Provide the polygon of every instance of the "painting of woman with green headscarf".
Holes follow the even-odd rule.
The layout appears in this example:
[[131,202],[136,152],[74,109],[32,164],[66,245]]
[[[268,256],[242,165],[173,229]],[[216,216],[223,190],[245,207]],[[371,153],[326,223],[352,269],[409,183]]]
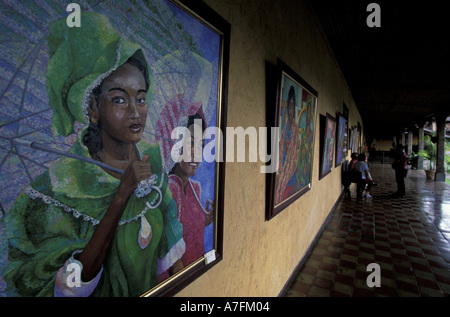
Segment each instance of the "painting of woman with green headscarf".
[[48,36],[49,58],[47,73],[47,90],[52,111],[52,122],[55,133],[64,136],[74,132],[74,121],[87,123],[68,152],[106,164],[111,169],[68,157],[60,158],[23,190],[7,217],[8,247],[8,266],[2,274],[7,284],[7,294],[11,296],[139,296],[158,284],[158,272],[168,271],[172,274],[182,268],[181,258],[185,251],[182,226],[177,218],[177,207],[170,193],[159,146],[142,138],[147,118],[148,105],[154,93],[155,83],[141,46],[119,36],[104,15],[86,11],[82,16],[82,28],[70,28],[63,19],[50,23]]

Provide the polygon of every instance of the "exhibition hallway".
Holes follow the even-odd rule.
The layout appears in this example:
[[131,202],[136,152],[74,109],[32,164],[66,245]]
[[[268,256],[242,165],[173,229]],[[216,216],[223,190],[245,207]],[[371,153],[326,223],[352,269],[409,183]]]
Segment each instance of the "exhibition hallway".
[[[356,200],[356,184],[351,185],[351,198],[342,198],[331,215],[327,224],[298,271],[284,295],[288,297],[306,296],[311,297],[336,297],[340,296],[359,297],[408,297],[412,296],[431,297],[448,297],[450,293],[450,185],[425,179],[425,172],[421,170],[409,170],[405,180],[406,188],[406,196],[402,198],[395,198],[391,196],[396,190],[395,173],[389,164],[370,163],[371,174],[377,186],[372,189],[372,198]],[[370,263],[377,263],[380,268],[380,287],[369,287],[366,281],[373,282],[373,270],[366,270]]]

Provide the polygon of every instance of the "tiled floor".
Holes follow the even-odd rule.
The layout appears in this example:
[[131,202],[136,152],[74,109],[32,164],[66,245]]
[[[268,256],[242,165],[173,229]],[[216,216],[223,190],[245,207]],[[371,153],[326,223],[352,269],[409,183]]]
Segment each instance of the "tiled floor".
[[[335,297],[339,296],[360,297],[384,296],[391,297],[419,296],[426,297],[448,297],[450,293],[450,185],[440,182],[426,180],[424,171],[410,170],[405,182],[407,193],[404,198],[393,198],[392,194],[397,190],[393,169],[389,165],[370,163],[371,174],[378,186],[373,187],[372,198],[356,201],[355,183],[351,185],[352,199],[342,198],[326,227],[285,295],[289,297],[301,296],[324,297]],[[368,287],[367,280],[374,282],[373,269],[367,270],[369,263],[377,263],[380,268],[380,287]]]

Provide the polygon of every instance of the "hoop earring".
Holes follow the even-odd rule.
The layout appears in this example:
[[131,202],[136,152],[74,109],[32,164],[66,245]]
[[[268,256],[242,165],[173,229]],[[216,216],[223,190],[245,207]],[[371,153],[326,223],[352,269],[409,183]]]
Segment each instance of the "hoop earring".
[[91,123],[96,124],[97,122],[97,115],[94,113],[93,113],[90,119]]

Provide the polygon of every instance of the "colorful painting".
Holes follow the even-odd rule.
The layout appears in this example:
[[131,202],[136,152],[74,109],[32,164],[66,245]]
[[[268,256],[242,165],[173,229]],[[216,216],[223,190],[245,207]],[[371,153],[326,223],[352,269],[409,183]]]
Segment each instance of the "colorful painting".
[[344,116],[338,113],[337,116],[337,127],[336,144],[335,163],[335,167],[337,167],[346,159],[347,153],[347,121],[344,117]]
[[[177,127],[190,131],[222,126],[227,96],[220,93],[225,90],[230,25],[200,1],[188,8],[183,1],[154,0],[144,1],[84,1],[79,4],[62,1],[0,1],[2,34],[0,46],[0,175],[1,190],[0,195],[0,296],[145,296],[171,294],[175,284],[178,289],[186,285],[182,273],[192,269],[200,273],[207,270],[203,255],[217,252],[208,260],[209,267],[220,259],[221,245],[218,241],[223,209],[222,165],[181,155],[204,141],[194,142],[189,138],[175,139],[172,132]],[[184,142],[180,152],[173,151],[175,142]]]
[[351,143],[350,148],[351,146],[352,153],[359,153],[360,149],[360,128],[357,128],[361,126],[353,126],[351,130]]
[[321,155],[320,162],[319,179],[321,179],[331,172],[333,165],[333,157],[335,145],[336,125],[336,119],[327,113],[326,116],[322,116],[323,127],[321,133],[322,131],[321,140]]
[[273,198],[272,210],[271,215],[274,215],[286,207],[311,188],[312,170],[314,147],[315,123],[317,104],[317,93],[299,76],[286,65],[279,61],[279,69],[280,67],[277,107],[277,113],[275,125],[278,129],[278,169],[273,178],[273,193],[269,193]]

